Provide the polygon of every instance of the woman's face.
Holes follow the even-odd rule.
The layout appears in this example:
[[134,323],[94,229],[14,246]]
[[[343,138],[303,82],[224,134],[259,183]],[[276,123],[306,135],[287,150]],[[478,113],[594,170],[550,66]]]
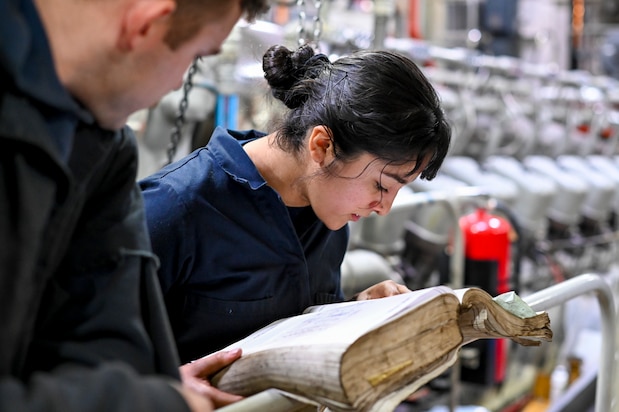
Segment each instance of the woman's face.
[[313,178],[308,186],[308,197],[311,205],[318,218],[331,230],[337,230],[346,225],[348,221],[356,221],[375,212],[380,215],[386,215],[390,210],[397,192],[405,185],[417,178],[421,171],[409,176],[407,175],[414,167],[416,163],[412,162],[402,165],[390,165],[367,153],[350,162],[338,162],[329,173],[320,174]]

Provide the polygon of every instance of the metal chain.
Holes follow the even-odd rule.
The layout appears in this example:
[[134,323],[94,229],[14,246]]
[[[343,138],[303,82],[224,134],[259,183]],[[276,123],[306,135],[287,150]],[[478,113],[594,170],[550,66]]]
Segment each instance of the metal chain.
[[297,8],[299,9],[298,14],[298,23],[297,36],[298,34],[297,42],[299,47],[303,46],[306,42],[305,35],[306,9],[306,5],[305,0],[297,0]]
[[315,10],[316,8],[316,14],[313,20],[313,39],[317,46],[321,36],[322,32],[322,21],[320,17],[321,12],[322,8],[322,0],[314,0]]
[[[198,61],[196,58],[189,69],[183,87],[183,96],[179,104],[179,112],[175,120],[174,127],[171,136],[171,141],[167,152],[168,156],[168,164],[172,163],[173,159],[175,155],[181,138],[183,126],[185,122],[185,116],[188,105],[188,95],[193,86],[193,77],[197,71],[197,65]],[[305,0],[297,0],[297,7],[299,8],[298,43],[299,47],[309,42],[305,37],[306,33],[307,5]],[[313,19],[312,36],[312,40],[317,48],[322,32],[322,21],[320,16],[322,8],[322,0],[313,0],[316,13]]]
[[312,39],[306,39],[307,3],[305,0],[297,0],[297,6],[299,10],[298,17],[298,26],[297,30],[298,36],[297,42],[299,47],[311,42],[317,47],[322,33],[322,21],[320,16],[322,7],[322,0],[313,0],[313,5],[314,3],[316,13],[313,19],[312,30]]
[[188,97],[193,85],[193,77],[198,69],[198,59],[195,59],[189,69],[185,80],[183,84],[183,95],[179,104],[179,111],[176,118],[175,117],[174,127],[171,134],[170,140],[170,144],[167,151],[168,159],[168,164],[172,163],[175,155],[182,135],[182,131],[185,121],[185,117],[188,106]]

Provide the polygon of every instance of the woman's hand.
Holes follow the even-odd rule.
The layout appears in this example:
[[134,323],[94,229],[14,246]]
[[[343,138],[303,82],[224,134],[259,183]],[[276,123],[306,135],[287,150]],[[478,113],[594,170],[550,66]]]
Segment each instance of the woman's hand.
[[180,371],[183,386],[192,390],[210,399],[216,409],[217,408],[242,400],[242,396],[232,394],[221,391],[210,384],[208,378],[215,373],[232,363],[242,356],[241,348],[228,351],[222,351],[211,354],[181,366]]
[[356,300],[365,300],[381,298],[410,292],[411,290],[405,286],[397,283],[391,280],[386,280],[370,287],[361,292],[357,295]]

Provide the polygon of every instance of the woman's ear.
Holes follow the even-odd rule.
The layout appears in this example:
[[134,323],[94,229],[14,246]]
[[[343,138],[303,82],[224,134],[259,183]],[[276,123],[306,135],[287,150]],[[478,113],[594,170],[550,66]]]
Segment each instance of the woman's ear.
[[[149,35],[156,24],[162,22],[173,13],[176,7],[176,2],[173,0],[139,0],[132,3],[125,11],[122,18],[122,25],[117,44],[122,51],[130,51],[137,47]],[[162,30],[168,26],[162,25]]]
[[333,146],[333,142],[331,138],[330,130],[325,126],[319,125],[321,126],[315,126],[311,131],[308,140],[308,147],[312,160],[320,165],[325,163],[329,163],[334,155]]

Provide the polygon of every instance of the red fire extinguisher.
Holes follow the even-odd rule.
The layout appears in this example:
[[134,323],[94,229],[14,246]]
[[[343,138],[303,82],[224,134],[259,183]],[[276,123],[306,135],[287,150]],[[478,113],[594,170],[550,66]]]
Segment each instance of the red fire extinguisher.
[[[482,207],[478,207],[475,211],[460,218],[459,225],[462,232],[465,245],[465,261],[464,276],[465,286],[476,286],[485,290],[494,296],[510,291],[511,266],[510,262],[512,227],[508,220],[498,215],[492,214]],[[499,384],[503,382],[506,370],[508,342],[504,339],[480,341],[479,345],[483,350],[481,355],[486,359],[480,359],[480,370],[470,371],[471,381],[482,383],[492,383]],[[463,370],[463,378],[467,375]]]

